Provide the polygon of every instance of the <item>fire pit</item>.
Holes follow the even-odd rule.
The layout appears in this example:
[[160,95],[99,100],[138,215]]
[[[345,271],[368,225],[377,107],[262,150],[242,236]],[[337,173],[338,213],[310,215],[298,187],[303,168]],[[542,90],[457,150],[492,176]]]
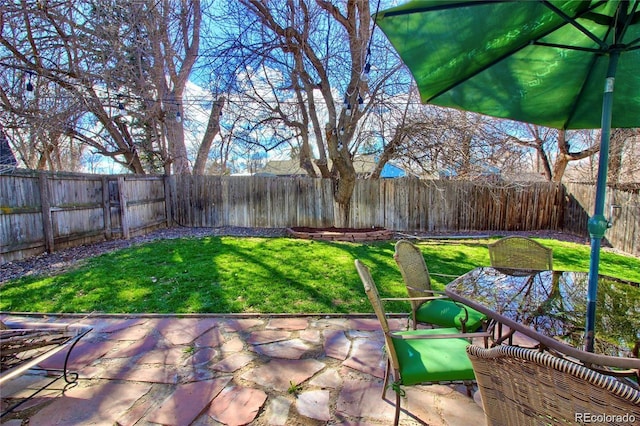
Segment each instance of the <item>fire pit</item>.
[[393,233],[383,228],[337,228],[333,227],[325,228],[293,227],[288,229],[289,234],[295,237],[303,239],[309,239],[331,241],[339,241],[360,242],[371,241],[388,240],[392,238]]

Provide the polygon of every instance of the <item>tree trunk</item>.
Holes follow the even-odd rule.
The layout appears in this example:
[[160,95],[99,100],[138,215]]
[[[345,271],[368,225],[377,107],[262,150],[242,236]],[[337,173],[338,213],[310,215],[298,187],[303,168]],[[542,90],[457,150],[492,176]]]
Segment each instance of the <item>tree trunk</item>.
[[634,133],[634,129],[612,129],[610,139],[609,165],[608,174],[608,182],[612,184],[615,183],[619,183],[621,179],[622,168],[623,164],[623,155],[626,142],[628,138],[632,137]]
[[165,119],[165,125],[167,130],[167,134],[172,165],[173,173],[177,175],[187,175],[191,174],[191,170],[185,143],[183,123],[176,120],[177,113],[179,112],[179,106],[175,103],[168,103]]
[[346,177],[341,176],[338,178],[334,179],[334,199],[336,204],[336,208],[334,221],[336,227],[347,228],[352,226],[350,218],[350,214],[351,200],[355,186],[356,180],[355,173]]
[[331,126],[327,125],[326,132],[327,143],[329,147],[332,160],[333,176],[333,185],[334,200],[336,203],[336,209],[334,221],[336,227],[350,227],[350,208],[351,200],[356,180],[356,175],[350,155],[347,149],[339,143],[338,136]]
[[568,164],[571,160],[571,157],[562,153],[559,153],[554,164],[551,181],[556,182],[561,182],[563,176],[566,170]]
[[210,115],[207,127],[201,143],[193,169],[193,175],[203,175],[205,172],[206,163],[213,140],[220,130],[220,115],[225,102],[225,97],[221,97],[213,104]]

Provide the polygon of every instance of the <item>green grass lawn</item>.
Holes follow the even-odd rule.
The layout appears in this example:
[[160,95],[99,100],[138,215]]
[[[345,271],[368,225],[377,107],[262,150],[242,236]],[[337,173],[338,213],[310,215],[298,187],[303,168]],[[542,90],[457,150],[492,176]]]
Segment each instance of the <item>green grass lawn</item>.
[[[31,276],[12,281],[0,287],[0,310],[22,312],[83,313],[95,312],[118,313],[358,313],[372,312],[353,263],[357,257],[370,267],[383,297],[406,297],[406,290],[392,256],[394,247],[392,242],[364,244],[324,242],[286,238],[207,237],[199,239],[162,240],[118,251],[83,261],[73,270],[54,276]],[[432,273],[461,275],[475,267],[489,265],[487,240],[424,241],[420,245]],[[589,266],[589,246],[544,239],[539,241],[554,250],[554,269],[587,271]],[[602,252],[600,273],[634,281],[640,281],[640,259],[607,252]],[[406,312],[409,307],[401,302],[388,306],[389,311]],[[442,289],[446,283],[446,278],[434,277],[434,288]]]

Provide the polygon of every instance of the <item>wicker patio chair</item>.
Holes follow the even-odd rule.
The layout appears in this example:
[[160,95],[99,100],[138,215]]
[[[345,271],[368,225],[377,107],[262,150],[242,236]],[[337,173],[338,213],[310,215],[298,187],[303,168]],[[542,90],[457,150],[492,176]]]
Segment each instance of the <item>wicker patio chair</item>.
[[383,301],[390,300],[408,300],[406,298],[380,299],[379,294],[368,267],[358,260],[355,260],[355,265],[384,334],[387,360],[382,396],[384,400],[391,373],[394,378],[392,387],[396,394],[394,426],[398,424],[400,412],[400,399],[403,392],[400,386],[406,386],[422,384],[463,384],[467,386],[469,396],[474,385],[474,375],[471,363],[466,353],[466,347],[470,344],[468,339],[475,337],[486,337],[486,333],[461,333],[455,328],[444,328],[402,331],[395,332],[390,330],[383,305]]
[[[406,240],[399,240],[395,245],[394,258],[399,268],[410,298],[422,298],[411,301],[412,313],[412,324],[414,331],[419,323],[429,324],[444,327],[455,327],[465,332],[479,330],[486,321],[487,317],[483,314],[471,308],[447,298],[444,293],[432,290],[429,271],[422,253],[418,247]],[[456,276],[438,274],[451,278],[456,278]]]
[[526,269],[535,270],[553,270],[553,255],[552,250],[529,238],[517,236],[508,236],[488,245],[491,267],[502,268]]
[[488,426],[503,426],[556,425],[593,423],[602,424],[631,424],[640,419],[640,391],[613,377],[604,375],[572,362],[540,351],[504,345],[489,349],[485,349],[471,344],[467,349],[475,372]]

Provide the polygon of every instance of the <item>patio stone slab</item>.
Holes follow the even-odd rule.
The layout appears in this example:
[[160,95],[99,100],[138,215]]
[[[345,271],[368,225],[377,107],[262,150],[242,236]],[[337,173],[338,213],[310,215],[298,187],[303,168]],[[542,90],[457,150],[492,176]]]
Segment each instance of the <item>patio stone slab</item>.
[[231,377],[224,377],[210,380],[179,385],[174,393],[165,400],[162,403],[157,409],[145,417],[145,420],[157,423],[171,425],[189,425],[202,413],[210,402],[221,392],[231,379]]
[[238,352],[244,349],[245,344],[243,340],[237,337],[235,337],[225,342],[221,347],[221,352],[224,353],[229,353]]
[[113,333],[131,328],[142,325],[147,324],[147,320],[143,318],[131,318],[129,319],[112,319],[100,321],[93,324],[94,330],[96,332],[109,333]]
[[345,332],[341,330],[323,330],[324,344],[324,348],[326,356],[340,360],[345,360],[348,356],[351,345],[351,341],[346,336]]
[[314,390],[301,393],[296,400],[296,409],[303,416],[322,421],[327,421],[331,419],[331,415],[329,407],[330,392],[326,390]]
[[191,365],[197,365],[204,364],[213,360],[218,356],[218,351],[215,349],[209,347],[205,347],[195,352],[191,359]]
[[157,336],[153,335],[148,335],[144,338],[133,342],[123,341],[113,341],[116,343],[113,348],[113,349],[103,355],[103,358],[132,358],[148,352],[156,348],[159,343]]
[[[2,384],[0,392],[3,398],[25,398],[33,393],[33,389],[39,389],[52,380],[42,374],[25,374],[17,377]],[[40,396],[44,395],[59,394],[59,391],[55,391],[48,388],[39,394]]]
[[388,400],[381,399],[382,389],[382,382],[378,381],[366,381],[348,378],[344,382],[338,397],[336,408],[338,412],[352,417],[361,418],[371,418],[386,422],[392,422],[395,411],[394,404]]
[[265,417],[269,425],[276,426],[283,426],[287,424],[288,417],[290,409],[292,402],[288,399],[282,396],[278,396],[272,400],[265,411]]
[[241,425],[245,425],[253,421],[264,404],[267,398],[267,394],[261,390],[237,386],[234,386],[226,388],[214,398],[207,412],[207,414],[216,420],[230,426]]
[[133,381],[151,383],[155,383],[174,384],[178,382],[178,373],[174,367],[169,365],[147,364],[133,364],[128,362],[124,362],[120,365],[109,366],[99,373],[99,377],[104,379]]
[[321,343],[321,335],[319,330],[315,329],[304,329],[306,330],[301,330],[299,333],[299,338],[310,343],[315,344]]
[[[405,387],[406,398],[402,399],[402,407],[416,417],[428,424],[445,424],[453,426],[468,426],[469,415],[475,414],[481,419],[484,415],[483,410],[471,399],[460,393],[448,386],[438,385],[424,386]],[[388,397],[393,395],[389,392]]]
[[308,319],[304,318],[274,318],[270,319],[265,329],[277,329],[293,331],[306,329],[309,325]]
[[284,341],[254,346],[250,348],[250,350],[259,354],[275,358],[295,359],[299,359],[313,348],[300,339],[293,339]]
[[149,329],[143,325],[141,324],[136,324],[130,327],[123,328],[112,332],[108,332],[109,334],[108,338],[111,340],[121,340],[125,341],[130,340],[136,341],[145,338],[149,333]]
[[235,371],[243,367],[253,360],[255,357],[254,355],[246,353],[237,353],[229,356],[225,358],[219,362],[211,366],[211,369],[222,372],[230,373]]
[[223,344],[226,340],[220,328],[221,327],[214,327],[204,333],[197,338],[193,343],[197,347],[211,347],[216,348]]
[[339,387],[342,383],[342,378],[338,371],[332,368],[322,372],[313,377],[309,384],[315,386],[326,389],[334,389]]
[[264,320],[260,319],[230,319],[223,322],[222,329],[227,332],[240,332],[247,331],[251,329],[259,326],[264,325]]
[[265,330],[263,331],[256,331],[251,333],[247,339],[247,343],[254,345],[258,345],[262,344],[269,343],[286,340],[291,337],[292,332],[283,330]]
[[386,359],[383,355],[383,345],[381,345],[379,341],[367,339],[356,339],[353,343],[353,348],[350,355],[343,363],[343,365],[379,378],[384,378],[384,374],[386,363]]
[[365,330],[372,331],[381,330],[381,326],[377,319],[373,318],[357,318],[353,319],[348,319],[346,328],[350,330]]
[[184,364],[186,360],[190,355],[184,351],[188,347],[174,347],[166,349],[153,349],[143,354],[137,361],[138,364],[166,364],[175,366]]
[[246,380],[249,380],[267,388],[283,392],[288,390],[291,385],[291,382],[297,385],[303,382],[325,367],[325,364],[314,359],[294,360],[286,360],[276,359],[245,373],[241,377]]
[[64,395],[41,410],[30,418],[30,426],[78,425],[111,423],[110,419],[117,419],[127,410],[131,407],[136,400],[149,391],[151,385],[145,384],[108,382],[89,387],[78,387],[68,390]]
[[[61,395],[61,392],[56,392],[58,393],[48,396],[40,396],[32,398],[28,400],[24,400],[21,404],[14,409],[19,412],[29,410],[40,405],[48,404],[52,399]],[[7,403],[3,402],[5,401],[4,399],[2,404],[0,404],[0,408],[3,412],[20,401],[21,400],[7,400],[6,399]],[[2,423],[3,426],[6,423]]]
[[[72,370],[77,370],[92,363],[99,358],[103,357],[116,347],[116,343],[108,341],[95,343],[93,342],[84,342],[81,339],[71,352],[68,363],[68,368]],[[42,362],[38,365],[43,368],[59,369],[64,367],[64,361],[68,351],[65,349],[50,357]]]
[[157,328],[164,338],[174,345],[182,345],[190,343],[206,332],[218,325],[217,320],[207,318],[203,319],[187,318],[179,322],[173,321],[170,317],[160,322],[157,326]]

